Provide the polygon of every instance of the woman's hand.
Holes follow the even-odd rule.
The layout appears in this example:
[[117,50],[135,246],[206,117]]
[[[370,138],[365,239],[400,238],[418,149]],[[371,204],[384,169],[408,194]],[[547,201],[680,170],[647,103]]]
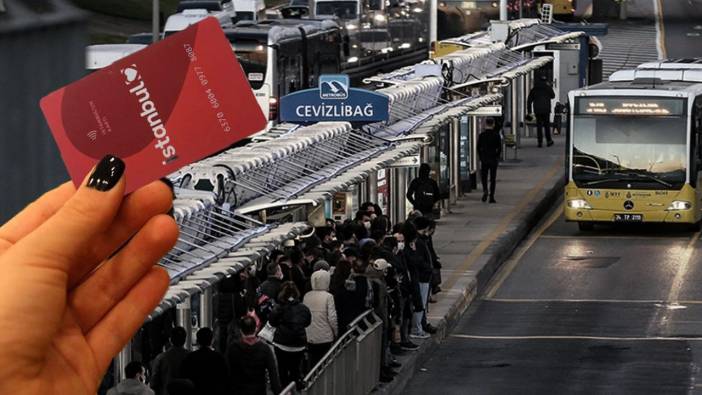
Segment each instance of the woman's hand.
[[143,323],[145,318],[159,302],[169,283],[167,272],[153,265],[177,242],[178,229],[174,220],[165,214],[172,206],[172,192],[163,182],[154,182],[124,197],[124,163],[117,158],[106,156],[79,189],[67,183],[45,194],[0,228],[0,383],[0,394],[94,394],[110,362]]

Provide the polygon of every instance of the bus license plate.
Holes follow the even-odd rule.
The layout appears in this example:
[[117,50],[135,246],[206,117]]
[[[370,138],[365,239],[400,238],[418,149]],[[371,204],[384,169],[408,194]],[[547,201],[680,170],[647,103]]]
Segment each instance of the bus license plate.
[[617,222],[642,222],[643,220],[643,215],[641,214],[614,214],[614,221]]

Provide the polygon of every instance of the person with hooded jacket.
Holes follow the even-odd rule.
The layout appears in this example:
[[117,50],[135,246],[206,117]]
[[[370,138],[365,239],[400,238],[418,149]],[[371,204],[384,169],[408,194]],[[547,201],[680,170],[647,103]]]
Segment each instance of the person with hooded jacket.
[[256,334],[256,323],[253,317],[245,316],[240,321],[239,325],[243,334],[240,340],[231,344],[228,349],[226,355],[232,385],[235,395],[267,395],[266,375],[269,377],[272,392],[276,394],[281,393],[281,388],[276,360],[273,352],[267,344],[259,340]]
[[336,309],[333,295],[328,292],[330,283],[331,275],[326,270],[317,270],[311,276],[311,286],[312,290],[305,295],[303,299],[303,304],[309,308],[312,317],[311,324],[306,329],[308,345],[309,364],[311,368],[319,361],[330,348],[337,335],[338,326]]
[[430,177],[430,173],[431,169],[429,165],[423,162],[420,166],[418,177],[412,180],[408,188],[406,196],[415,209],[420,211],[425,216],[433,219],[433,208],[436,202],[440,201],[440,193],[437,182]]
[[283,284],[278,297],[279,303],[269,315],[269,324],[276,329],[273,339],[273,343],[278,364],[281,384],[285,386],[294,381],[300,385],[301,367],[307,343],[306,329],[311,323],[311,313],[308,307],[300,302],[300,293],[294,282],[288,281]]

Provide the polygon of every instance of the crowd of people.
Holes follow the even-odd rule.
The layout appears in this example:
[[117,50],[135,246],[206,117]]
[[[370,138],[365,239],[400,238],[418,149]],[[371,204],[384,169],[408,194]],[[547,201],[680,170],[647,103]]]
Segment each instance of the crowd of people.
[[[256,270],[245,270],[221,282],[215,299],[215,322],[213,328],[200,328],[196,335],[197,349],[191,352],[186,351],[186,330],[180,327],[171,329],[169,348],[152,360],[150,378],[146,384],[145,367],[136,361],[127,366],[125,379],[112,390],[114,394],[266,394],[268,385],[275,394],[292,381],[302,387],[302,376],[323,359],[336,340],[348,330],[355,318],[371,309],[383,322],[380,380],[386,382],[391,381],[400,365],[395,356],[419,349],[418,341],[437,331],[427,320],[427,309],[435,294],[441,291],[440,262],[431,240],[436,225],[431,216],[431,204],[422,203],[421,190],[436,191],[432,188],[422,188],[420,179],[411,194],[416,208],[405,222],[392,225],[379,206],[370,202],[362,204],[353,218],[341,223],[328,219],[325,226],[317,227],[313,236],[285,242],[281,249],[272,252],[265,263]],[[132,392],[119,392],[128,387]]]

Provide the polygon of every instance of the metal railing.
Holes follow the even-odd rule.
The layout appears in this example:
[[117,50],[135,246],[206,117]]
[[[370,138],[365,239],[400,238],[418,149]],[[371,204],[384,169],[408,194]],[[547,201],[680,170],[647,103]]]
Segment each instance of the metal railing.
[[303,379],[304,388],[300,391],[296,392],[296,385],[293,381],[282,391],[280,395],[291,395],[299,393],[305,395],[362,395],[368,394],[379,384],[380,364],[380,359],[382,344],[382,319],[375,314],[373,310],[368,310],[351,322],[350,327],[332,346],[324,356],[310,371]]

